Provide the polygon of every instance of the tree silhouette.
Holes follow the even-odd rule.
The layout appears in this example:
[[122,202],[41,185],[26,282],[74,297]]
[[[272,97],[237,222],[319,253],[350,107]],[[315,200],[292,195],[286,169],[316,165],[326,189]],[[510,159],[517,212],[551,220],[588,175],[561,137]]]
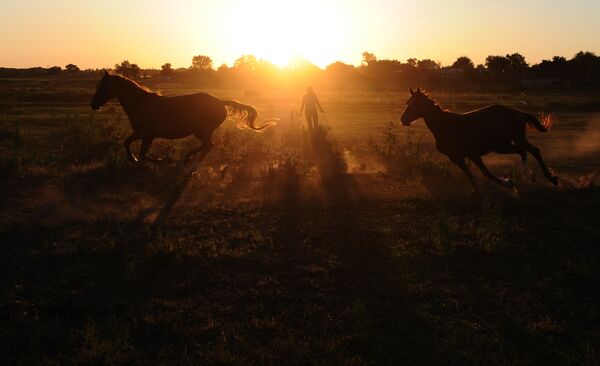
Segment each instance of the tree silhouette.
[[76,72],[80,71],[80,69],[77,65],[70,63],[65,66],[65,70],[69,71],[70,72]]
[[376,57],[373,53],[367,52],[363,52],[362,55],[362,59],[361,66],[363,67],[367,67],[377,62],[377,58]]
[[258,65],[258,61],[254,55],[243,55],[235,61],[233,68],[237,70],[252,71],[256,70]]
[[453,68],[457,68],[462,69],[466,72],[471,71],[474,69],[474,64],[470,58],[466,56],[462,56],[457,58],[457,59],[452,65]]
[[419,60],[417,63],[417,68],[422,71],[429,71],[437,69],[441,68],[440,67],[440,63],[432,60],[430,59],[422,59],[424,60]]
[[510,68],[510,60],[504,56],[494,55],[487,56],[485,61],[485,65],[489,71],[493,74],[497,76],[503,76],[507,75],[508,71]]
[[518,53],[514,53],[512,54],[507,54],[506,56],[492,55],[486,57],[486,66],[490,72],[497,76],[502,77],[516,79],[524,76],[529,67],[525,60],[524,56]]
[[57,75],[60,74],[61,70],[62,70],[60,66],[53,66],[49,68],[48,69],[48,73],[53,75]]
[[115,71],[120,74],[126,77],[133,78],[137,78],[140,74],[141,70],[137,64],[131,64],[128,60],[124,60],[120,64],[116,64],[115,67]]
[[213,68],[213,63],[212,59],[208,56],[202,55],[196,55],[198,56],[194,56],[192,60],[192,64],[191,68],[193,69],[200,70],[209,70]]
[[513,78],[518,78],[523,76],[527,70],[529,66],[525,60],[525,57],[518,53],[514,53],[506,56],[509,62],[509,67],[508,74]]
[[161,66],[161,74],[164,76],[171,76],[173,73],[173,71],[171,63],[165,63],[165,64]]

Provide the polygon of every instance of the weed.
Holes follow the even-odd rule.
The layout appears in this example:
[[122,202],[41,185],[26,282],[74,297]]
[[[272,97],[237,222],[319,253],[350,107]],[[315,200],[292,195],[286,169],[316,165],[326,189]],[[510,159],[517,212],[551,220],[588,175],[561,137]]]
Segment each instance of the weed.
[[441,255],[447,255],[455,251],[455,241],[457,234],[457,224],[453,219],[444,209],[438,211],[431,224],[430,235],[431,240],[437,252]]
[[484,200],[481,215],[478,224],[477,235],[481,247],[487,251],[493,251],[504,247],[507,237],[507,225],[501,216],[498,205],[496,204],[488,197]]

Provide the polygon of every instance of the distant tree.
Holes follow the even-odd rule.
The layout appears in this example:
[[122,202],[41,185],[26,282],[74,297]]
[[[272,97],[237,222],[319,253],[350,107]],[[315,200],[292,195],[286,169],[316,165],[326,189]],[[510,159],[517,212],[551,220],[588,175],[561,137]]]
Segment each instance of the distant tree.
[[373,53],[367,52],[363,52],[362,55],[362,59],[361,66],[363,67],[367,67],[377,62],[377,58],[376,57]]
[[411,58],[407,59],[407,60],[406,64],[414,68],[418,67],[417,66],[418,60],[415,58]]
[[77,65],[70,63],[65,66],[65,69],[69,72],[76,72],[80,71],[80,69]]
[[452,65],[453,68],[457,68],[462,69],[467,72],[470,71],[474,70],[474,64],[470,58],[466,56],[461,56],[456,59],[456,60]]
[[595,54],[595,53],[587,51],[586,52],[582,51],[579,51],[573,58],[572,60],[574,61],[589,60],[593,60],[597,59],[597,56]]
[[587,52],[579,51],[572,59],[568,61],[569,67],[576,79],[580,80],[583,84],[600,83],[600,57],[596,56],[593,52]]
[[508,74],[513,78],[518,78],[523,76],[526,72],[529,66],[525,60],[525,57],[518,53],[514,53],[509,55],[506,55],[506,57],[509,61],[509,67]]
[[524,56],[518,53],[514,53],[512,54],[508,54],[504,56],[491,55],[486,58],[486,66],[490,72],[497,76],[516,79],[522,77],[527,71],[529,67],[525,60]]
[[193,69],[200,70],[209,70],[213,68],[213,63],[212,59],[208,56],[202,55],[196,55],[198,56],[194,56],[192,60],[192,64],[191,68]]
[[53,66],[47,69],[49,74],[54,74],[52,75],[60,74],[61,70],[62,70],[61,67],[57,66]]
[[349,65],[339,61],[337,61],[325,67],[325,73],[329,76],[333,78],[340,78],[348,76],[355,72],[356,68],[352,65]]
[[237,70],[253,71],[256,70],[256,69],[258,65],[258,61],[254,55],[243,55],[235,61],[233,68]]
[[557,78],[564,79],[569,77],[570,72],[568,63],[565,57],[558,56],[554,56],[551,60],[543,60],[538,64],[531,67],[532,72],[534,76],[545,78]]
[[171,63],[165,63],[165,64],[161,66],[161,75],[166,76],[170,76],[172,75],[174,71],[173,71]]
[[220,65],[217,70],[220,72],[223,72],[229,70],[229,66],[228,68],[227,64],[224,63]]
[[346,64],[339,61],[334,62],[334,63],[327,65],[324,71],[325,76],[331,83],[337,87],[344,87],[354,82],[357,74],[356,69],[353,65]]
[[430,59],[422,59],[424,60],[419,60],[417,63],[417,68],[422,71],[428,71],[435,70],[440,68],[440,63],[432,60]]
[[495,55],[486,56],[485,65],[489,71],[493,74],[497,76],[506,76],[510,67],[510,63],[511,63],[509,59],[503,56]]
[[566,63],[567,61],[567,59],[565,57],[561,56],[555,56],[552,58],[552,62],[557,63]]
[[128,61],[129,60],[124,60],[120,64],[116,64],[115,67],[115,71],[120,74],[126,77],[132,78],[136,78],[139,77],[141,70],[137,64],[133,64]]
[[390,77],[394,76],[397,71],[400,71],[402,64],[399,60],[385,60],[380,60],[374,63],[369,66],[369,72],[376,75],[381,76]]

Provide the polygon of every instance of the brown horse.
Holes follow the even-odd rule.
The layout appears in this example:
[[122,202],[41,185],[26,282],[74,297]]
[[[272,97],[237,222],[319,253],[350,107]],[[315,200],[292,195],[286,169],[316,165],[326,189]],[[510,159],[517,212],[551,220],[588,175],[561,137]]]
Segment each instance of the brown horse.
[[96,110],[113,98],[117,98],[129,118],[134,133],[125,140],[125,148],[130,159],[135,162],[139,161],[132,153],[130,149],[131,143],[141,139],[140,159],[156,163],[162,162],[167,159],[153,159],[146,155],[151,145],[152,141],[156,138],[177,139],[193,135],[201,141],[201,147],[189,151],[186,155],[186,159],[190,159],[200,152],[203,159],[213,146],[211,137],[215,129],[219,127],[228,116],[233,116],[249,128],[257,132],[275,123],[267,123],[259,127],[254,124],[258,114],[254,107],[234,101],[223,101],[207,93],[198,93],[179,96],[165,97],[152,92],[134,81],[119,75],[109,73],[105,71],[90,104],[92,109]]
[[528,142],[526,138],[526,124],[531,126],[542,132],[546,132],[550,126],[548,122],[543,124],[533,115],[500,105],[492,105],[473,111],[462,114],[442,110],[437,104],[417,87],[416,91],[410,90],[410,99],[406,102],[407,106],[401,118],[402,125],[409,126],[414,121],[420,118],[424,119],[427,126],[435,137],[437,150],[448,156],[450,160],[462,170],[472,185],[475,192],[479,190],[469,169],[465,163],[465,158],[470,159],[486,177],[506,187],[514,187],[514,182],[509,179],[499,178],[490,173],[480,157],[493,151],[502,154],[517,154],[521,156],[524,169],[528,173],[527,162],[527,151],[536,158],[543,171],[546,178],[556,186],[559,180],[547,167],[541,156],[539,149]]

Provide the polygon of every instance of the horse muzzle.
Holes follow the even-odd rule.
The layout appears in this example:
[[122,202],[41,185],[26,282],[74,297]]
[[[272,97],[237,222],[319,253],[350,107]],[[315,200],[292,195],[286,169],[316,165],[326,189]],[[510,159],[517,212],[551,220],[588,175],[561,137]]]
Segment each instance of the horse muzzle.
[[411,121],[410,121],[406,119],[401,117],[400,120],[403,126],[409,126],[411,125]]

